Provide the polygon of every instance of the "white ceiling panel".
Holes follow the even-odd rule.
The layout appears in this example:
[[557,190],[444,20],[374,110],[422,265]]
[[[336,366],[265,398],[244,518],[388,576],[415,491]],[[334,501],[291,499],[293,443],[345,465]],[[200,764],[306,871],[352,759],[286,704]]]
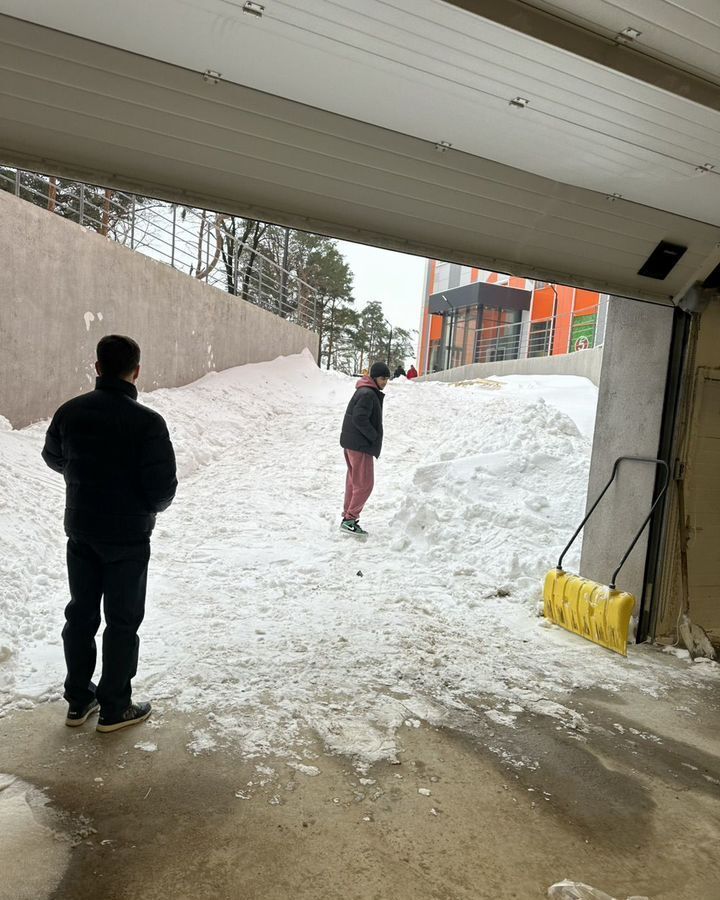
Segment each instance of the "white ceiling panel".
[[[211,69],[236,83],[430,141],[447,141],[456,149],[530,171],[552,179],[623,197],[720,225],[720,89],[717,109],[708,109],[650,85],[637,83],[609,69],[437,0],[268,0],[262,20],[243,14],[240,0],[128,0],[122,4],[102,0],[0,0],[0,10],[61,30],[200,72]],[[524,111],[507,105],[515,95],[530,99]],[[707,178],[696,169],[713,165],[716,173]]]
[[720,4],[715,0],[524,0],[527,4],[610,37],[615,36],[629,26],[641,32],[633,44],[633,51],[647,54],[667,62],[681,69],[715,81],[720,84]]
[[[453,4],[427,0],[267,0],[260,20],[242,13],[242,0],[126,0],[121,4],[107,0],[0,0],[0,45],[0,153],[6,159],[90,175],[96,180],[215,204],[382,245],[525,272],[552,271],[578,283],[612,286],[616,291],[668,300],[714,262],[720,231],[720,88],[661,64],[666,87],[653,69],[644,80],[621,71],[628,52],[605,37],[613,2],[575,4],[595,13],[590,40],[604,42],[606,59],[602,63],[537,35],[536,25],[560,20],[585,42],[591,24],[570,23],[561,3],[476,2]],[[637,276],[637,269],[662,238],[690,247],[675,271],[663,284]],[[200,75],[208,69],[222,74],[219,85],[207,84]],[[513,28],[501,18],[511,7],[522,12]],[[523,110],[508,105],[516,95],[530,100]],[[433,149],[439,140],[453,145],[443,154]],[[482,7],[487,17],[459,7]]]

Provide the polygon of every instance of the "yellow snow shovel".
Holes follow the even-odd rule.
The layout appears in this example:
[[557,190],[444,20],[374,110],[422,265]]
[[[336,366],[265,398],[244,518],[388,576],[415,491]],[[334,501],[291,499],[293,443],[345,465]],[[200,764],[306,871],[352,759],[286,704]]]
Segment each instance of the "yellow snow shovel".
[[[664,460],[643,457],[625,456],[617,459],[614,464],[611,477],[562,552],[556,568],[547,573],[544,584],[544,615],[552,622],[593,642],[626,656],[628,628],[635,604],[635,597],[631,594],[616,589],[616,580],[619,573],[667,490],[669,479],[669,468]],[[622,461],[649,463],[664,470],[664,477],[662,485],[648,515],[613,574],[608,586],[564,572],[562,565],[564,557],[614,481]]]

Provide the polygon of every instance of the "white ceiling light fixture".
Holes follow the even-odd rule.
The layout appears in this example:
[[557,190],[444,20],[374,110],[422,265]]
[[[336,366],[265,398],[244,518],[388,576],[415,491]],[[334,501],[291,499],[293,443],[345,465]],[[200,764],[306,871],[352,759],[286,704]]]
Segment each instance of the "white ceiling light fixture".
[[616,35],[615,40],[618,43],[627,45],[635,42],[640,36],[642,32],[632,27],[627,27]]
[[525,108],[530,104],[530,99],[518,96],[509,101],[509,105],[512,107],[521,108]]
[[257,18],[262,18],[266,7],[264,5],[253,0],[246,0],[242,7],[242,11]]

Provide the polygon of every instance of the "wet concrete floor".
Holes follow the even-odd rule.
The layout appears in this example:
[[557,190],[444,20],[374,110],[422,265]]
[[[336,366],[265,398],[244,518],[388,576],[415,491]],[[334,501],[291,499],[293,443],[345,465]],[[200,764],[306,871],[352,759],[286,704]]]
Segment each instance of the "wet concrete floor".
[[[64,727],[64,704],[50,704],[0,719],[0,769],[42,790],[48,798],[59,830],[74,846],[59,885],[46,896],[58,900],[350,900],[541,900],[550,884],[565,878],[587,882],[619,898],[642,894],[654,900],[720,900],[720,697],[706,688],[702,696],[608,698],[600,691],[573,698],[573,705],[593,726],[576,734],[544,715],[529,716],[511,730],[466,713],[447,727],[402,728],[400,764],[382,763],[361,774],[350,761],[315,749],[317,758],[302,761],[312,769],[291,769],[284,758],[244,759],[227,748],[194,756],[187,747],[193,721],[169,711],[155,721],[111,735],[96,734],[93,720],[78,730]],[[0,900],[20,898],[22,883],[0,885]],[[36,849],[28,839],[27,867],[33,866]]]

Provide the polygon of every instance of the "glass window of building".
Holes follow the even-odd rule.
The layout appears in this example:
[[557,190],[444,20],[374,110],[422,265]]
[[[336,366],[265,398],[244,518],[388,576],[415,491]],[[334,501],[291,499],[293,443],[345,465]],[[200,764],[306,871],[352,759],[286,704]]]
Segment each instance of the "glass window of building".
[[435,268],[433,293],[437,293],[441,291],[449,289],[450,283],[450,274],[451,264],[444,262],[437,262]]
[[460,277],[460,285],[463,286],[472,283],[472,276],[473,268],[470,266],[461,266]]
[[449,285],[448,285],[450,289],[460,286],[461,282],[461,272],[463,267],[459,265],[455,264],[450,265],[449,281]]
[[522,323],[522,311],[506,309],[484,308],[482,315],[482,320],[476,334],[474,350],[474,361],[484,363],[518,358],[520,349],[520,342]]

